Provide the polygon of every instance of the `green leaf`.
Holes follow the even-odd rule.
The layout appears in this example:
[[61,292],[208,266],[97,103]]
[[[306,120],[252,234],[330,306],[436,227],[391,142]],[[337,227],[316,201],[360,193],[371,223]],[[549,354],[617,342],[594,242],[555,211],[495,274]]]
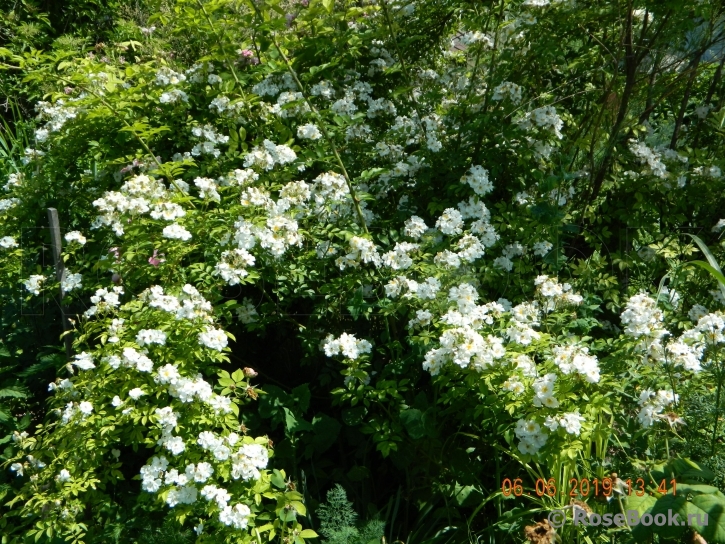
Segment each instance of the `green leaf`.
[[301,416],[297,416],[288,408],[284,406],[285,418],[285,422],[287,430],[292,433],[297,432],[312,430],[313,428],[312,424],[304,420]]
[[26,398],[28,397],[27,393],[22,390],[22,388],[13,386],[1,389],[0,390],[0,398]]
[[325,414],[321,414],[312,419],[312,429],[315,435],[312,439],[312,443],[317,453],[322,453],[328,449],[334,444],[338,437],[341,427],[340,423],[335,419]]
[[423,411],[414,408],[401,411],[400,416],[401,421],[406,430],[413,439],[419,439],[427,435],[423,419]]
[[721,287],[725,286],[725,277],[722,272],[716,269],[709,264],[700,260],[695,261],[689,261],[688,264],[695,265],[700,267],[709,272],[719,283]]
[[717,279],[721,292],[725,297],[725,278],[717,261],[705,243],[698,237],[692,234],[686,233],[689,237],[690,236],[700,249],[705,256],[709,265],[709,268],[697,263],[701,263],[701,261],[694,261],[693,263],[706,269]]
[[357,407],[345,409],[342,412],[342,419],[345,424],[351,426],[357,426],[362,423],[364,418],[367,413],[367,409],[362,406]]
[[291,508],[287,508],[283,507],[278,509],[277,512],[279,519],[284,522],[291,522],[295,521],[296,517],[296,513],[295,509]]
[[653,478],[658,482],[664,479],[668,481],[674,478],[678,484],[683,483],[699,483],[699,481],[712,481],[716,476],[711,470],[695,462],[688,458],[675,458],[670,460],[667,464],[656,465],[652,471]]
[[300,492],[296,491],[289,491],[284,494],[285,498],[291,501],[302,501],[304,500],[303,496]]
[[302,384],[291,391],[290,395],[298,404],[299,408],[302,413],[306,412],[309,407],[311,396],[308,384]]
[[334,8],[334,0],[322,0],[322,4],[325,9],[331,14]]
[[271,483],[276,487],[283,489],[286,487],[285,479],[283,474],[278,470],[274,468],[271,478]]
[[318,534],[313,530],[311,529],[305,529],[300,532],[300,536],[305,539],[312,538],[318,538]]
[[306,515],[307,510],[305,506],[302,502],[298,501],[293,501],[289,504],[294,507],[297,513],[303,516]]
[[679,537],[687,528],[689,520],[692,527],[700,533],[707,542],[720,543],[725,542],[725,496],[715,487],[707,485],[699,485],[677,484],[677,495],[670,493],[659,498],[653,497],[647,494],[642,497],[630,496],[627,500],[627,509],[637,509],[640,518],[645,512],[654,516],[661,514],[668,518],[669,512],[679,515],[679,526],[657,526],[653,524],[646,526],[640,523],[633,528],[632,534],[637,542],[645,541],[655,534],[665,537]]

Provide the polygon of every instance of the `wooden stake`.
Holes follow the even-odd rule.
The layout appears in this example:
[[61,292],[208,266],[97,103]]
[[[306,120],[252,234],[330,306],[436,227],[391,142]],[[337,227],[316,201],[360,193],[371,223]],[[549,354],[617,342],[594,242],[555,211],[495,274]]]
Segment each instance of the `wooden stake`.
[[64,332],[64,340],[67,358],[70,359],[72,355],[72,327],[67,315],[67,308],[62,305],[62,301],[65,295],[62,284],[66,276],[66,271],[62,257],[62,245],[61,234],[57,210],[54,208],[47,208],[52,246],[53,258],[56,274],[56,279],[61,282],[60,293],[60,298],[61,302],[60,306],[62,323]]

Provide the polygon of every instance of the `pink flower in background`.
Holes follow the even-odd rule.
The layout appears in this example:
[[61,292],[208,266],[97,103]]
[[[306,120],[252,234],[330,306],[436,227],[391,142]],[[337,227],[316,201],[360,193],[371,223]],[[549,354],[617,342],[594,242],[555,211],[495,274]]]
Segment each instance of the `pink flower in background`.
[[[152,256],[148,259],[148,262],[155,267],[157,267],[163,262],[165,262],[165,259],[157,257],[159,251],[155,249]],[[164,257],[164,254],[160,254],[161,257]]]
[[259,63],[259,59],[254,56],[254,51],[247,49],[242,50],[238,50],[238,52],[242,58],[242,63],[248,64],[255,65]]
[[137,159],[134,159],[131,164],[128,165],[122,168],[120,171],[123,175],[131,171],[135,168],[141,168],[145,165]]

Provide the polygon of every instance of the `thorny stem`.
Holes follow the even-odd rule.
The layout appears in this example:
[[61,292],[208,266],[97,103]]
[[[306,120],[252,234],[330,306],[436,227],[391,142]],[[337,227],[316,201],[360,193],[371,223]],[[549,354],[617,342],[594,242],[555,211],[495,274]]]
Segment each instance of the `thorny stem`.
[[622,514],[624,514],[624,520],[627,527],[630,531],[631,533],[631,527],[628,522],[626,512],[623,505],[622,501],[621,494],[617,493],[617,497]]
[[[224,44],[224,40],[217,36],[221,51],[224,57],[224,61],[231,73],[242,95],[242,98],[250,116],[252,119],[252,115],[249,103],[247,100],[241,83],[234,68],[233,63],[229,59]],[[213,33],[216,35],[217,31],[210,16],[201,1],[202,0],[196,0],[210,27]],[[255,48],[256,50],[256,43]]]
[[712,443],[711,450],[711,456],[715,456],[715,451],[717,435],[717,431],[719,419],[720,400],[722,385],[722,370],[719,363],[717,363],[717,386],[715,406],[715,411],[713,429]]
[[[384,18],[389,29],[390,35],[403,72],[408,82],[412,82],[413,78],[409,72],[403,56],[399,48],[396,34],[394,30],[388,9],[387,2],[389,0],[380,0],[379,3],[382,9]],[[418,121],[424,136],[427,137],[426,129],[419,111],[417,101],[409,89],[407,93],[410,101],[417,115]]]
[[[229,62],[224,45],[224,40],[219,39],[219,43],[221,51],[224,56],[225,62],[230,70],[235,81],[241,88],[241,84],[235,71],[233,65]],[[205,17],[212,31],[215,35],[218,34],[211,19],[201,0],[196,0],[198,5]]]
[[670,459],[669,440],[668,436],[665,436],[665,442],[666,456],[668,460]]
[[[482,48],[479,48],[475,58],[475,62],[471,76],[471,78],[464,103],[463,116],[461,117],[465,118],[468,110],[468,101],[473,90],[480,61],[480,58],[482,54]],[[458,148],[460,149],[462,138],[463,131],[461,129],[458,133]]]
[[315,116],[325,137],[332,149],[333,153],[345,179],[352,198],[357,215],[365,234],[369,234],[368,228],[360,207],[360,200],[356,195],[350,178],[342,160],[332,137],[327,129],[323,120],[318,111],[309,99],[305,87],[299,79],[288,58],[279,45],[275,36],[273,33],[272,40],[274,45],[280,55],[283,59],[290,73],[301,92],[306,103]]
[[[503,19],[505,2],[502,0],[501,2],[498,19],[494,19],[496,27],[494,34],[494,40],[491,57],[488,70],[488,74],[490,74],[491,81],[493,81],[496,71],[496,62],[495,64],[499,43],[499,36],[500,34],[499,27]],[[474,148],[473,154],[474,160],[478,157],[485,137],[485,133],[483,130]],[[485,112],[488,106],[490,93],[489,89],[487,88],[484,96],[484,100],[480,111]]]
[[[370,235],[360,205],[360,199],[356,196],[352,182],[343,163],[333,139],[328,130],[319,112],[310,100],[303,84],[299,79],[288,58],[277,42],[276,36],[273,32],[271,35],[274,46],[284,61],[287,68],[303,96],[305,102],[313,113],[317,120],[325,138],[331,147],[337,163],[341,170],[351,196],[356,213],[365,234]],[[257,16],[262,16],[256,3],[250,2],[254,9]]]

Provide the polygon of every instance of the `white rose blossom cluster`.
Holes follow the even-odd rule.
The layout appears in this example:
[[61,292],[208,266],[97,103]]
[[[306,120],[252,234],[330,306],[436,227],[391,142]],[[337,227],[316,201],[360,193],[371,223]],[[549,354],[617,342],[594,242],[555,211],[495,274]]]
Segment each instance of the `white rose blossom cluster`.
[[81,246],[83,246],[87,243],[87,239],[81,232],[77,231],[72,231],[67,233],[64,237],[66,241],[70,244],[76,243]]
[[491,98],[495,101],[501,101],[508,98],[514,105],[518,105],[522,98],[522,90],[520,86],[510,82],[504,82],[494,88],[494,93]]
[[331,334],[326,337],[321,347],[327,357],[331,357],[342,354],[346,358],[354,360],[360,357],[360,355],[372,352],[372,344],[368,341],[364,339],[358,339],[353,335],[344,332],[340,337],[336,338]]
[[269,96],[273,97],[285,90],[289,91],[294,90],[297,88],[295,81],[288,72],[285,72],[280,75],[276,74],[268,75],[262,82],[255,84],[252,88],[252,92],[262,97]]
[[244,106],[243,102],[237,101],[232,102],[227,96],[221,95],[214,98],[210,103],[209,108],[212,112],[229,117],[234,117],[238,115]]
[[19,245],[13,237],[9,236],[5,236],[0,238],[0,249],[7,250],[17,248]]
[[670,405],[678,402],[679,396],[668,390],[660,390],[656,392],[649,390],[643,390],[640,395],[638,402],[640,409],[637,416],[638,420],[642,427],[651,427],[657,419],[664,419],[662,412]]
[[240,216],[234,224],[234,232],[232,238],[236,248],[223,251],[220,259],[215,268],[215,272],[230,285],[237,285],[249,274],[248,269],[255,265],[257,258],[251,251],[258,246],[276,259],[281,258],[291,246],[301,247],[303,239],[299,231],[298,218],[312,215],[307,203],[314,197],[319,196],[320,178],[334,178],[335,174],[322,174],[312,186],[303,181],[291,181],[281,188],[276,201],[268,193],[250,185],[259,178],[252,170],[237,170],[226,178],[230,184],[243,186],[241,204],[265,218],[264,225],[259,225]]
[[540,325],[540,310],[538,304],[535,302],[524,302],[512,308],[510,313],[511,319],[508,326],[505,331],[506,335],[511,342],[526,346],[539,339],[541,334],[532,327]]
[[541,425],[532,419],[529,420],[521,419],[517,421],[515,429],[515,435],[519,439],[518,450],[523,454],[535,455],[546,444],[548,437],[547,433],[541,428]]
[[596,356],[590,355],[587,347],[572,345],[558,346],[553,348],[554,361],[564,375],[577,374],[589,383],[598,383],[600,379],[600,370]]
[[200,320],[211,323],[213,320],[212,314],[213,310],[211,303],[206,300],[193,285],[187,284],[182,287],[178,296],[165,294],[162,286],[154,286],[141,293],[140,298],[151,307],[160,309],[174,315],[177,320],[187,319],[192,320],[200,319]]
[[546,106],[538,108],[526,113],[523,117],[517,120],[517,124],[524,130],[529,130],[536,128],[545,132],[549,132],[558,139],[562,139],[564,135],[560,132],[564,125],[563,121],[558,115],[555,107],[551,106]]
[[90,299],[93,305],[82,314],[86,317],[91,317],[99,313],[112,312],[120,305],[120,296],[124,294],[124,289],[120,286],[115,286],[109,289],[105,288],[98,289]]
[[656,341],[668,334],[667,330],[663,326],[664,313],[657,306],[657,301],[642,292],[630,298],[628,301],[625,309],[621,315],[621,320],[626,334],[635,338],[640,338],[647,342]]
[[484,196],[493,190],[493,185],[489,178],[489,174],[486,169],[479,165],[476,165],[471,167],[469,171],[461,178],[461,182],[469,185],[477,195]]
[[[382,260],[373,241],[364,238],[355,236],[350,239],[349,244],[348,253],[340,257],[335,261],[337,266],[342,270],[352,267],[357,267],[364,263],[369,263],[379,267],[382,263]],[[398,258],[388,255],[388,262],[395,263],[401,262],[399,256]],[[408,253],[402,251],[406,258]]]
[[645,362],[667,364],[695,373],[702,370],[701,363],[708,349],[725,342],[723,331],[725,323],[721,312],[708,313],[706,308],[696,305],[689,312],[690,319],[698,319],[694,327],[685,331],[678,337],[673,337],[664,325],[664,312],[658,308],[656,300],[645,293],[640,293],[630,298],[621,316],[625,334],[641,340],[636,349],[645,353]]
[[61,282],[61,286],[62,290],[66,293],[82,287],[82,275],[79,273],[67,273]]
[[[705,307],[695,304],[687,314],[696,324],[678,337],[673,337],[664,324],[664,312],[657,307],[657,300],[642,292],[630,298],[621,316],[625,335],[641,340],[636,349],[644,354],[645,362],[665,365],[695,373],[702,371],[702,361],[711,355],[716,355],[720,345],[725,344],[725,317],[721,311],[709,313]],[[668,390],[660,390],[656,392],[648,389],[641,392],[639,399],[640,409],[637,416],[639,423],[646,428],[651,427],[657,419],[668,422],[673,429],[678,424],[684,424],[684,421],[671,411],[663,415],[665,409],[678,402],[678,395]]]
[[285,91],[278,96],[276,104],[275,104],[268,108],[269,112],[283,118],[292,118],[306,114],[310,112],[309,106],[306,102],[302,93],[293,91]]
[[[331,221],[353,217],[355,214],[353,202],[345,177],[335,172],[326,172],[316,177],[310,187],[311,201],[313,205],[311,212],[314,216]],[[361,201],[359,204],[365,220],[368,224],[374,219],[370,211],[366,209],[367,201]],[[363,189],[359,185],[357,189]]]
[[[100,198],[95,200],[93,204],[101,213],[94,220],[91,228],[96,229],[108,225],[118,237],[124,235],[124,216],[135,216],[147,214],[154,219],[169,221],[173,221],[186,215],[185,210],[178,204],[171,202],[172,192],[167,189],[162,182],[154,178],[141,174],[131,178],[122,185],[120,192],[107,192]],[[172,228],[166,227],[164,236],[172,238],[184,239],[189,233],[181,225],[174,224]]]
[[493,366],[505,356],[506,352],[502,339],[492,334],[482,335],[478,331],[491,324],[505,313],[504,307],[498,303],[490,303],[483,305],[477,305],[478,293],[472,285],[464,283],[450,288],[447,299],[449,304],[454,305],[439,319],[442,324],[454,327],[444,331],[439,339],[440,347],[428,351],[423,362],[423,369],[429,371],[433,376],[437,375],[446,364],[451,362],[462,368],[469,368],[480,371]]
[[3,191],[10,191],[14,189],[22,186],[24,178],[24,174],[17,172],[13,172],[8,175],[8,178],[3,187]]
[[313,140],[317,140],[322,138],[322,133],[319,129],[317,125],[310,123],[304,125],[300,125],[297,130],[297,134],[299,138]]
[[46,276],[36,274],[32,275],[23,283],[25,287],[31,294],[35,295],[39,295],[42,288],[42,284],[46,281]]
[[[448,310],[441,316],[436,310],[437,304],[415,311],[415,318],[408,323],[410,329],[435,324],[443,328],[436,347],[428,351],[424,358],[423,369],[436,376],[448,365],[477,372],[484,372],[495,369],[508,369],[509,364],[513,363],[513,371],[502,385],[502,389],[518,396],[531,392],[531,408],[550,411],[561,407],[555,395],[555,385],[560,376],[581,380],[586,384],[597,384],[600,380],[600,371],[597,359],[584,345],[554,346],[551,362],[560,374],[550,372],[538,378],[536,365],[530,357],[517,351],[542,337],[536,329],[541,320],[542,311],[538,302],[524,302],[514,307],[506,300],[480,305],[478,290],[470,283],[460,283],[449,288],[447,296]],[[577,412],[536,415],[533,419],[521,420],[518,428],[519,448],[522,453],[536,454],[546,442],[547,434],[540,429],[543,424],[552,431],[562,427],[567,435],[579,435],[584,418]],[[572,291],[571,286],[542,275],[536,282],[537,294],[543,301],[548,312],[581,304],[583,298]],[[420,284],[400,275],[389,282],[385,289],[388,297],[395,298],[405,292],[412,299]],[[437,279],[430,299],[436,299],[440,284]]]
[[524,254],[527,249],[518,242],[511,243],[503,248],[502,255],[493,260],[494,267],[504,270],[508,272],[512,270],[514,263],[513,259]]
[[[435,255],[433,263],[446,269],[457,269],[465,263],[472,263],[484,256],[486,248],[495,244],[500,238],[490,223],[490,213],[484,203],[475,196],[466,201],[460,201],[457,208],[446,208],[435,222],[435,229],[429,229],[424,220],[415,214],[405,221],[403,231],[404,235],[417,241],[424,239],[427,243],[440,241],[440,234],[453,238],[450,243],[450,249],[444,249]],[[409,253],[420,248],[419,244],[405,243],[397,243],[393,250],[384,255],[384,264],[396,270],[408,268],[413,264]],[[488,194],[493,187],[488,177],[488,172],[480,166],[473,166],[462,179],[463,183],[470,185],[478,195]],[[338,262],[346,266],[351,265],[346,257],[339,257]],[[355,261],[355,252],[351,250],[352,256],[349,261]],[[474,220],[467,229],[467,220]]]
[[[198,401],[208,406],[216,413],[231,413],[232,410],[230,398],[213,393],[211,385],[199,374],[192,378],[181,376],[178,369],[175,365],[167,364],[160,368],[154,377],[154,381],[159,384],[168,385],[168,394],[172,397],[177,399],[181,402],[187,404]],[[183,446],[177,443],[177,447],[183,450]]]
[[[120,341],[119,334],[125,330],[124,324],[126,320],[123,318],[113,318],[108,328],[108,343],[117,343]],[[139,338],[137,335],[137,343],[139,342]],[[138,344],[141,346],[143,344]]]
[[552,243],[548,241],[541,241],[533,244],[532,251],[533,254],[541,257],[545,257],[553,247]]
[[215,158],[219,157],[221,152],[216,146],[220,144],[226,144],[229,140],[229,136],[220,134],[213,125],[208,124],[201,126],[197,126],[191,129],[192,136],[202,141],[192,147],[191,155],[195,157],[206,155],[210,155]]
[[83,401],[79,403],[75,402],[68,402],[61,414],[61,423],[65,425],[71,422],[71,421],[80,422],[84,421],[88,416],[92,414],[94,407],[89,401]]
[[[233,480],[251,481],[258,480],[261,476],[260,470],[267,468],[269,456],[267,448],[261,443],[250,442],[247,438],[242,440],[236,433],[220,436],[210,431],[201,431],[195,444],[203,451],[211,455],[210,460],[187,464],[183,472],[174,468],[169,469],[170,463],[164,456],[154,456],[149,463],[141,468],[142,488],[149,493],[160,493],[166,490],[166,504],[172,508],[179,504],[194,504],[201,498],[208,502],[213,502],[218,509],[218,518],[221,523],[239,530],[246,529],[251,512],[247,505],[242,503],[231,504],[232,496],[228,490],[213,483],[209,483],[215,473],[219,473],[221,466],[231,465],[230,473]],[[171,415],[165,410],[158,410],[160,419],[167,425],[175,424],[177,415]]]
[[666,178],[668,175],[665,164],[661,160],[661,154],[653,150],[643,143],[632,139],[629,143],[630,150],[641,163],[646,163],[654,176],[661,178]]
[[441,287],[440,281],[434,277],[427,277],[424,281],[420,282],[408,278],[404,276],[397,276],[384,286],[387,298],[395,298],[401,295],[405,291],[402,298],[407,299],[415,298],[422,300],[434,300]]
[[533,384],[533,388],[535,395],[533,399],[533,405],[536,407],[542,407],[555,408],[559,407],[559,403],[554,394],[554,385],[557,380],[557,375],[553,373],[549,373],[536,379]]
[[270,171],[277,165],[284,165],[293,162],[297,159],[297,155],[292,149],[285,145],[278,145],[267,139],[264,139],[262,146],[255,146],[245,157],[243,164],[245,168],[254,167],[260,168],[266,171]]
[[186,75],[177,72],[166,66],[162,66],[156,70],[154,84],[160,86],[177,85],[186,81]]
[[570,413],[565,413],[558,416],[547,416],[544,425],[553,432],[560,428],[562,428],[567,433],[575,436],[579,436],[581,432],[581,426],[585,419],[577,412],[568,412]]
[[544,302],[544,312],[550,312],[560,307],[580,305],[583,301],[583,296],[572,292],[572,286],[567,283],[561,284],[554,278],[544,275],[540,275],[535,279],[534,283],[537,292],[542,298]]
[[[162,386],[168,396],[167,405],[158,390],[153,395],[151,382],[128,389],[125,394],[121,392],[112,399],[111,406],[125,415],[133,411],[135,402],[160,403],[151,411],[160,431],[155,442],[173,457],[182,460],[180,468],[172,468],[164,455],[156,455],[140,470],[142,490],[153,493],[164,493],[166,504],[170,507],[195,504],[200,498],[216,503],[220,522],[237,530],[245,529],[252,511],[244,503],[232,500],[230,492],[215,484],[211,478],[226,471],[232,479],[247,482],[261,479],[261,471],[267,467],[269,456],[264,439],[241,438],[233,432],[222,436],[210,430],[198,431],[198,441],[189,441],[175,432],[190,425],[182,405],[197,404],[219,417],[232,412],[232,401],[227,397],[214,393],[211,385],[200,374],[187,378],[176,364],[166,364],[157,368],[149,356],[148,349],[164,350],[169,345],[169,335],[159,328],[144,328],[130,332],[129,319],[113,318],[108,333],[134,339],[139,349],[127,345],[116,353],[114,348],[102,355],[100,369],[94,360],[94,354],[87,352],[78,353],[70,365],[87,372],[102,372],[118,376],[121,369],[134,369],[140,373],[150,375],[157,387]],[[162,321],[170,314],[177,319],[190,319],[199,330],[198,341],[201,346],[216,350],[224,349],[227,342],[225,333],[209,324],[211,307],[192,285],[185,285],[178,297],[166,294],[156,285],[138,296]],[[89,401],[70,400],[59,413],[61,424],[84,424],[97,408]],[[72,399],[79,393],[70,379],[50,383],[49,390]],[[185,453],[198,447],[203,456],[201,460],[194,453],[194,463],[183,463]],[[74,476],[64,468],[55,479],[62,483],[70,481]],[[13,470],[22,477],[24,467],[20,465]],[[105,345],[112,346],[119,344],[118,339]],[[363,340],[358,349],[366,350]],[[238,500],[249,500],[245,494]]]
[[10,198],[6,199],[0,199],[0,212],[5,212],[13,208],[20,203],[20,200],[16,198]]
[[188,103],[188,94],[180,89],[172,89],[162,93],[159,98],[159,102],[162,104],[172,104],[180,102]]
[[60,131],[66,123],[77,117],[78,113],[78,108],[68,105],[64,99],[59,99],[53,104],[43,101],[41,101],[36,104],[35,108],[38,113],[37,119],[46,121],[44,125],[36,129],[35,136],[37,142],[42,143],[47,141],[51,133]]

